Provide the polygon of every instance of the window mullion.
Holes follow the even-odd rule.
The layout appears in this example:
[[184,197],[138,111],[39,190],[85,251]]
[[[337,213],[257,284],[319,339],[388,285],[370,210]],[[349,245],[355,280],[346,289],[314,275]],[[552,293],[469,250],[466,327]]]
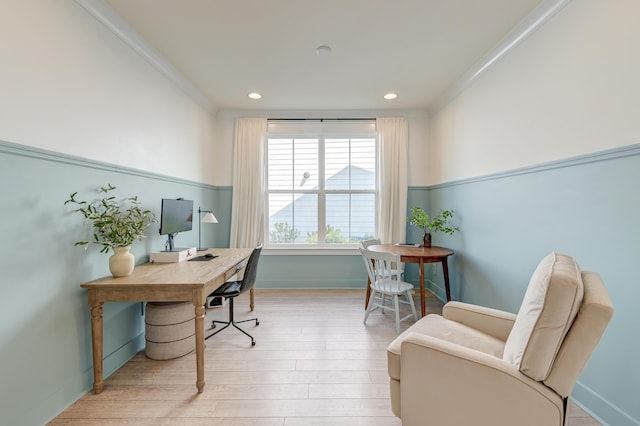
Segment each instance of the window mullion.
[[326,201],[325,178],[326,174],[325,167],[325,136],[319,136],[319,151],[318,155],[319,167],[319,174],[320,172],[318,187],[319,188],[318,195],[318,244],[322,245],[326,245]]
[[[352,148],[351,137],[348,144],[349,148],[349,191],[348,200],[349,212],[353,212],[352,205],[352,201],[353,197],[351,192],[353,188],[352,180],[353,178],[352,174],[353,170],[352,164]],[[352,233],[353,227],[352,219],[353,219],[351,214],[349,214],[348,219],[348,239],[351,240]]]
[[291,202],[294,207],[292,213],[293,221],[293,225],[295,229],[298,221],[297,218],[298,214],[297,213],[298,208],[295,201],[297,198],[296,183],[295,174],[297,169],[296,164],[297,156],[296,149],[297,151],[296,145],[297,137],[293,137],[292,154],[292,159],[291,182]]

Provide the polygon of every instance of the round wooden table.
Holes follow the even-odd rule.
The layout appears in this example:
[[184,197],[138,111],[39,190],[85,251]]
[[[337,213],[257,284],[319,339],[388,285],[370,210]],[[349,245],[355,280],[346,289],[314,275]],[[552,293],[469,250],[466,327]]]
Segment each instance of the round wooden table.
[[[447,258],[455,253],[453,250],[443,247],[431,246],[433,247],[426,247],[404,246],[392,244],[381,244],[369,246],[368,250],[379,252],[385,252],[389,253],[400,254],[401,263],[419,263],[419,269],[420,292],[421,306],[421,312],[422,316],[426,316],[426,298],[424,280],[424,263],[442,263],[447,302],[451,300]],[[369,286],[367,286],[367,292],[366,303],[368,303],[370,292]]]

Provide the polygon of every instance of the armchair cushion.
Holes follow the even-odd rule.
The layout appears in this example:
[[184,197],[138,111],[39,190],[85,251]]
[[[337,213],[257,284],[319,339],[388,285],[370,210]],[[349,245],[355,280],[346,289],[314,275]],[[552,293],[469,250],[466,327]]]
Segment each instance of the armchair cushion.
[[[489,426],[561,426],[563,411],[562,401],[555,392],[542,384],[529,379],[511,364],[499,358],[422,334],[409,333],[402,344],[402,373],[400,381],[391,379],[392,408],[397,416],[401,416],[403,426],[435,426],[458,425]],[[396,382],[401,389],[400,393],[392,388]]]
[[433,337],[451,343],[481,352],[493,356],[501,360],[504,348],[504,341],[472,328],[451,320],[446,319],[438,315],[432,314],[424,317],[411,326],[410,328],[398,336],[389,346],[387,351],[388,357],[388,368],[389,376],[394,379],[400,380],[400,363],[401,345],[409,333],[416,333]]
[[444,305],[442,315],[445,318],[465,325],[493,336],[503,341],[506,341],[513,327],[516,318],[515,314],[482,306],[474,305],[457,301],[451,301]]
[[575,318],[582,301],[584,292],[580,269],[574,259],[567,255],[552,253],[544,258],[533,273],[515,322],[504,348],[504,360],[510,362],[524,374],[537,381],[541,381],[547,378],[564,338]]

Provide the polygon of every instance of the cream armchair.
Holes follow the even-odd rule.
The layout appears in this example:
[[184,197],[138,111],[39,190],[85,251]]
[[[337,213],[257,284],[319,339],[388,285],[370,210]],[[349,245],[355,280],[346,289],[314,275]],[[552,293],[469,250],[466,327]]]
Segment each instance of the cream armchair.
[[391,403],[394,414],[402,419],[403,426],[426,425],[443,426],[456,425],[563,426],[566,413],[566,402],[582,370],[605,330],[613,314],[612,303],[598,274],[580,270],[572,257],[551,252],[538,266],[531,279],[518,314],[457,302],[449,302],[444,306],[442,316],[431,314],[421,319],[394,340],[388,348],[388,370],[390,378]]

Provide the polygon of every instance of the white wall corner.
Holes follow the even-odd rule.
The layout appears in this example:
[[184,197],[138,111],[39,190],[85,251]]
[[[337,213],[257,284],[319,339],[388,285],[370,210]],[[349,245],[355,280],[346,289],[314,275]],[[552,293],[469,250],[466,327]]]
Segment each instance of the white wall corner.
[[504,57],[515,48],[530,35],[540,28],[563,8],[573,0],[543,0],[539,5],[509,32],[459,79],[446,89],[429,108],[430,115],[434,115],[454,99],[482,75],[486,71],[493,65]]
[[75,0],[75,2],[85,9],[95,18],[140,55],[149,63],[195,101],[199,105],[213,115],[216,111],[214,105],[203,95],[201,91],[192,84],[181,72],[176,69],[158,52],[150,45],[103,0]]

